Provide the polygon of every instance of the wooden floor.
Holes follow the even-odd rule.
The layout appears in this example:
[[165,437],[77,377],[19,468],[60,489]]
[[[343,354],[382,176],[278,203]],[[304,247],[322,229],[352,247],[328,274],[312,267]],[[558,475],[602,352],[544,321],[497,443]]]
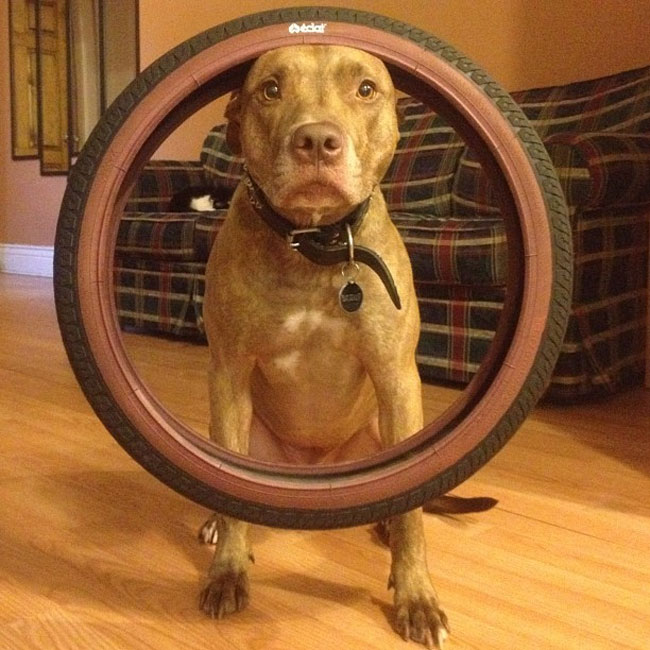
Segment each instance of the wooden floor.
[[[208,620],[196,609],[199,584],[212,552],[196,542],[195,533],[207,513],[148,476],[115,444],[87,406],[67,364],[55,320],[50,280],[0,275],[0,649],[137,650],[231,650],[365,650],[410,648],[391,632],[390,593],[386,588],[389,553],[374,540],[369,528],[324,532],[292,532],[254,528],[256,564],[251,568],[253,599],[249,610],[222,623]],[[459,518],[427,518],[428,553],[434,581],[451,622],[453,635],[447,647],[453,650],[613,650],[650,648],[650,391],[640,388],[610,400],[572,407],[540,406],[505,449],[474,477],[456,490],[458,494],[494,496],[501,502],[492,512]],[[200,428],[205,422],[204,347],[148,341],[130,335],[127,343],[147,380],[157,385],[171,408]],[[426,388],[427,405],[450,400],[450,392]],[[182,382],[183,390],[170,390],[170,378]]]

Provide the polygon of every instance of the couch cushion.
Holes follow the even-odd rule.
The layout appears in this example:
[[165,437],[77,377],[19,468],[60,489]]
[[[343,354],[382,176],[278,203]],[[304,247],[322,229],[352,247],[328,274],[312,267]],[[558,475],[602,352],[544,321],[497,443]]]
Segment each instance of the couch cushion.
[[500,212],[495,194],[487,176],[472,151],[468,147],[463,153],[460,159],[458,168],[454,178],[451,201],[452,206],[450,212],[458,216],[476,217],[478,215],[485,215],[496,219]]
[[207,177],[214,184],[230,188],[234,190],[237,186],[243,174],[243,157],[233,155],[226,142],[226,125],[221,124],[212,128],[203,143],[200,159]]
[[219,210],[213,213],[203,213],[196,219],[195,226],[195,237],[194,242],[196,259],[207,262],[208,258],[216,237],[226,218],[227,210]]
[[199,186],[206,185],[201,165],[196,161],[151,160],[145,166],[140,173],[137,181],[127,202],[125,210],[132,212],[163,212],[168,210],[171,197],[177,192],[191,186]]
[[116,246],[117,255],[126,258],[167,261],[206,262],[218,231],[225,218],[226,210],[220,210],[210,213],[189,212],[185,213],[125,213],[120,222]]
[[501,286],[505,284],[507,269],[507,242],[502,220],[481,218],[453,218],[423,217],[417,214],[395,213],[391,216],[404,241],[412,264],[416,285],[421,282],[449,286]]
[[194,259],[194,246],[195,218],[193,214],[177,213],[136,213],[125,213],[120,222],[116,246],[116,252],[121,255],[166,260],[190,261]]
[[389,210],[443,216],[450,212],[452,184],[457,165],[464,146],[463,142],[453,129],[440,118],[421,103],[411,98],[399,99],[399,112],[402,117],[400,124],[400,138],[395,155],[381,185]]

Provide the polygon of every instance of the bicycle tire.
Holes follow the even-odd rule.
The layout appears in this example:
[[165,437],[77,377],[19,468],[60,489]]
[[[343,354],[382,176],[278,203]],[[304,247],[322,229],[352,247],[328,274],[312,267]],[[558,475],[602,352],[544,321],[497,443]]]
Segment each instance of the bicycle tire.
[[[171,50],[138,75],[101,118],[70,173],[56,231],[54,287],[59,326],[71,366],[91,406],[114,438],[141,466],[177,492],[209,508],[254,523],[285,528],[338,528],[376,521],[410,510],[457,486],[487,462],[515,432],[547,387],[564,336],[572,293],[572,245],[566,205],[555,171],[536,133],[512,98],[470,59],[440,39],[410,25],[372,13],[338,8],[309,7],[262,12],[213,27]],[[441,112],[474,149],[497,189],[508,235],[509,265],[506,305],[495,338],[477,375],[448,410],[409,440],[368,459],[339,465],[313,467],[272,465],[220,450],[182,424],[150,393],[131,364],[122,345],[112,291],[112,256],[121,212],[138,171],[161,142],[185,118],[217,96],[239,86],[251,62],[264,51],[297,42],[350,45],[373,53],[386,63],[399,86]],[[321,34],[300,26],[325,24]]]

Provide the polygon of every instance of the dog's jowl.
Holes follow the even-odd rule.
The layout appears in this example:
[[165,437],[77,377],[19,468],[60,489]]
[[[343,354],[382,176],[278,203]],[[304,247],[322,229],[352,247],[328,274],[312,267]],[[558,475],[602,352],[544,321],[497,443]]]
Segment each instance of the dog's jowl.
[[[422,428],[421,384],[414,360],[419,332],[419,317],[409,260],[400,237],[390,219],[378,185],[391,160],[398,137],[395,90],[384,64],[369,54],[346,47],[299,45],[266,52],[254,63],[241,90],[234,94],[227,109],[229,146],[245,158],[247,175],[236,191],[208,264],[204,317],[212,356],[209,377],[211,412],[210,435],[215,442],[231,450],[276,462],[303,463],[335,462],[367,455],[408,437]],[[446,617],[439,606],[427,567],[421,509],[391,519],[389,537],[391,556],[389,584],[394,590],[396,630],[403,636],[438,649],[447,635]],[[203,539],[216,542],[215,554],[200,601],[205,613],[218,618],[244,608],[249,600],[248,566],[252,555],[245,522],[216,514],[202,530]]]

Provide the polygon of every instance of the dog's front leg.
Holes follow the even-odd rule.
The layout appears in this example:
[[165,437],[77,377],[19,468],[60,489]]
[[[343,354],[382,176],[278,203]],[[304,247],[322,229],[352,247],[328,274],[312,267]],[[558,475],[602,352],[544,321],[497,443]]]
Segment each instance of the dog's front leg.
[[[388,586],[394,589],[394,600],[397,632],[406,640],[410,639],[421,643],[430,648],[441,648],[448,634],[447,618],[439,605],[437,596],[431,581],[427,564],[426,549],[421,508],[390,519],[389,538],[391,553],[391,570]],[[379,425],[383,446],[390,446],[419,431],[423,425],[420,377],[413,362],[406,368],[384,368],[375,374],[374,381],[379,407]]]
[[431,581],[426,560],[426,548],[422,520],[422,508],[391,519],[390,525],[390,544],[392,560],[391,570],[388,586],[394,588],[395,621],[398,633],[406,640],[410,639],[422,643],[428,648],[441,648],[449,630],[446,615],[440,607],[436,593]]
[[[204,541],[213,541],[216,532],[216,545],[214,557],[208,573],[208,581],[201,594],[200,601],[201,609],[213,618],[219,618],[245,608],[249,600],[248,563],[253,559],[248,538],[248,523],[216,513],[204,526],[200,534]],[[252,406],[250,392],[250,375],[254,363],[229,360],[221,353],[209,371],[209,384],[211,419],[210,424],[210,436],[218,444],[232,451],[247,454],[252,415]],[[206,539],[207,531],[211,531],[211,540]]]

